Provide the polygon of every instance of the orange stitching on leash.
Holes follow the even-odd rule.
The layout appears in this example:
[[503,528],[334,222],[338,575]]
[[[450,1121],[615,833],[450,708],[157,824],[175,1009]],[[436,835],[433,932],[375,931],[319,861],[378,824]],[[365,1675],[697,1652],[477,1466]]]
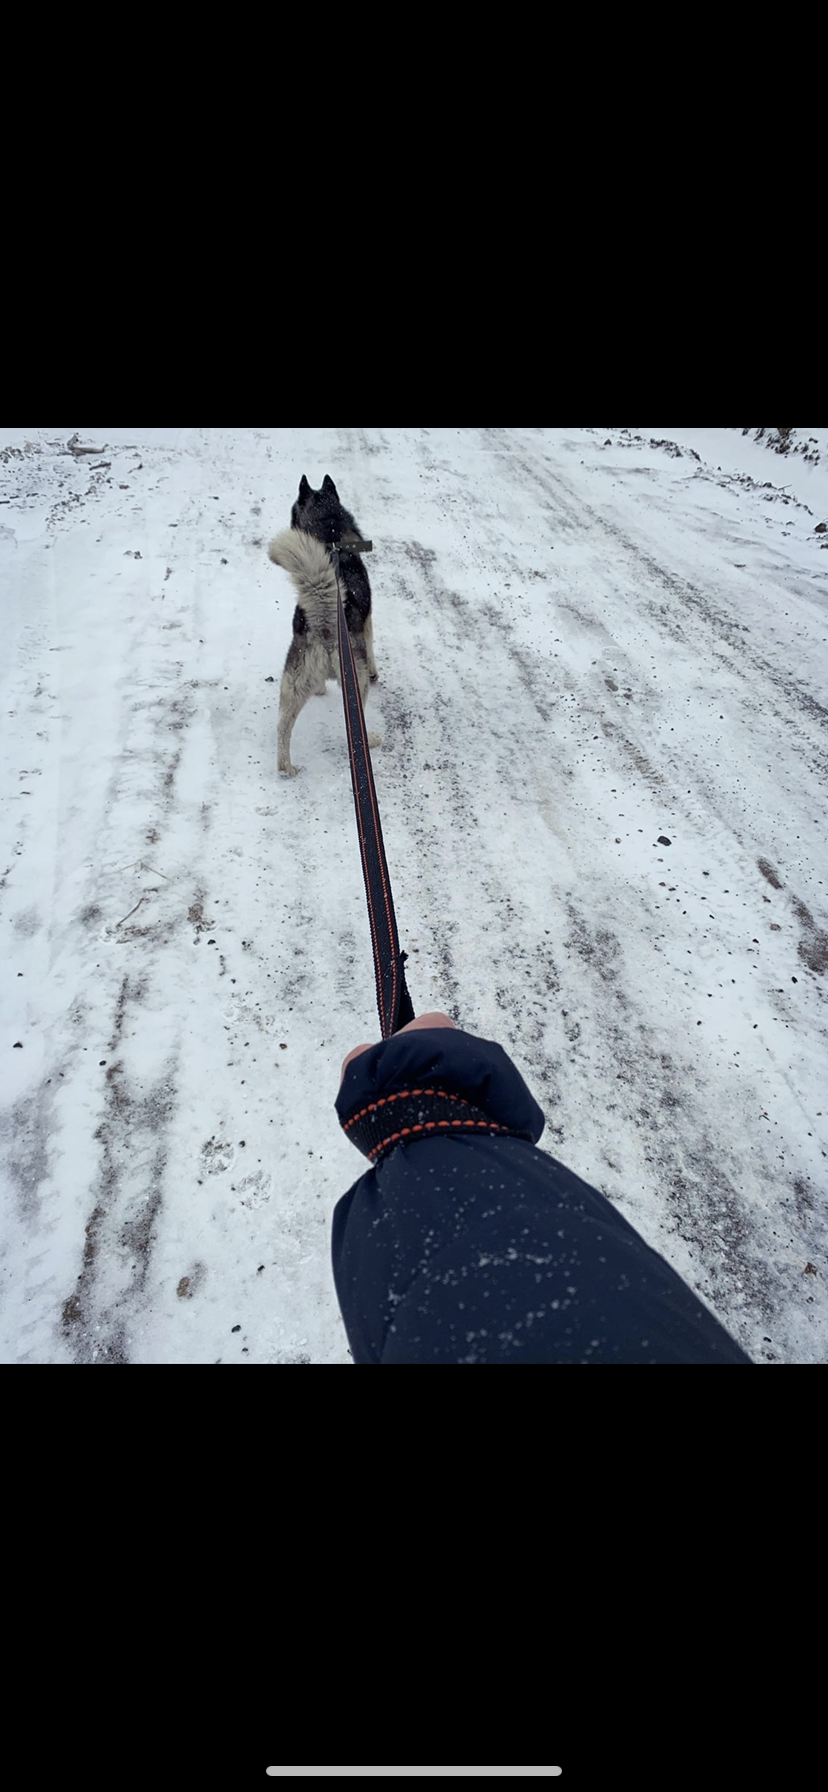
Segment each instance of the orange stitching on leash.
[[[393,949],[393,931],[388,888],[385,875],[384,851],[380,849],[381,828],[375,800],[375,790],[372,777],[369,781],[369,791],[376,834],[379,865],[385,903],[388,943],[392,961],[392,978],[391,1017],[396,1012],[398,968],[396,956]],[[360,726],[366,758],[370,765],[370,751],[368,745],[364,711],[360,697],[359,710]],[[359,690],[350,638],[348,636],[348,644],[358,696]]]
[[[376,918],[371,897],[370,880],[367,873],[367,863],[364,840],[361,829],[358,829],[359,839],[370,924],[375,947],[375,964],[379,963],[379,945]],[[343,661],[346,651],[349,657],[351,670],[356,683],[355,665],[346,624],[343,633],[344,609],[338,592],[338,633],[342,648]],[[345,708],[345,717],[349,743],[349,750],[353,760],[353,739],[350,710],[346,701]],[[381,1021],[384,1035],[387,1021],[381,986],[377,989],[381,1007]],[[343,662],[343,687],[347,691]]]
[[[380,963],[380,955],[376,917],[373,909],[365,846],[362,830],[358,828],[359,840],[369,917],[375,950],[375,966]],[[357,684],[355,665],[340,594],[338,590],[338,635],[341,647],[343,689],[347,696],[345,677],[344,656],[347,651],[354,683]],[[378,997],[381,1009],[382,1035],[386,1035],[387,1017],[381,985],[378,978]],[[350,711],[346,700],[345,706],[345,718],[351,756],[353,764],[353,740]],[[392,986],[392,996],[396,998],[396,973]],[[363,714],[362,734],[365,734]],[[360,713],[362,708],[360,700]]]
[[[369,776],[368,787],[376,833],[377,853],[385,903],[388,944],[392,962],[391,1018],[396,1013],[398,973],[397,959],[395,954],[389,892],[385,877],[384,854],[379,845],[381,831],[376,807],[373,780]],[[344,609],[337,579],[338,619],[338,632],[341,649],[343,687],[345,691],[345,673],[344,660],[347,653],[351,674],[358,698],[359,720],[365,755],[370,767],[370,753],[368,747],[364,713],[360,696],[352,647],[344,615]],[[364,837],[360,828],[359,839],[372,933],[377,941],[376,920],[372,907]],[[378,996],[380,1005],[383,1036],[387,1036],[389,1017],[385,1006],[381,984],[378,977]],[[345,706],[346,724],[353,764],[353,742],[349,708],[346,700]],[[379,965],[379,951],[375,955],[375,965]]]

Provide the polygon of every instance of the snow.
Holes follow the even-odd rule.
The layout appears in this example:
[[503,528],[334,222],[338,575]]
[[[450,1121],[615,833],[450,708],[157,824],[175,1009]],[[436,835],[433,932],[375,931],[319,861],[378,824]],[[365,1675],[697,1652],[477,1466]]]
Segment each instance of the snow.
[[824,783],[828,761],[828,551],[828,430],[792,431],[793,446],[817,439],[818,462],[776,453],[737,430],[66,430],[0,431],[0,577],[2,592],[2,1006],[2,1360],[33,1363],[348,1363],[328,1258],[332,1207],[363,1167],[333,1114],[340,1060],[356,1042],[378,1036],[374,984],[339,696],[334,687],[304,710],[294,734],[295,781],[275,776],[275,717],[294,600],[287,578],[266,560],[267,539],[287,522],[302,472],[317,486],[328,471],[370,539],[379,683],[368,709],[385,742],[372,756],[414,1010],[440,1009],[509,1049],[548,1117],[542,1145],[604,1191],[707,1301],[756,1361],[825,1362],[828,895]]

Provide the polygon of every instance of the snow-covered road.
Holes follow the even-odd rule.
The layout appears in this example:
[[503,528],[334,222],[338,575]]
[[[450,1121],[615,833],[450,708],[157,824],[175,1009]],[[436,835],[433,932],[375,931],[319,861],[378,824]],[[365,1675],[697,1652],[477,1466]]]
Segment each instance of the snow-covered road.
[[732,430],[272,430],[4,431],[0,436],[0,580],[2,584],[0,934],[2,941],[2,1360],[37,1363],[349,1362],[328,1263],[331,1208],[362,1167],[332,1109],[343,1053],[379,1031],[340,700],[335,687],[303,712],[294,734],[295,781],[275,777],[275,716],[294,599],[286,577],[266,561],[267,538],[286,523],[302,472],[317,486],[328,471],[370,539],[379,683],[368,710],[385,739],[373,762],[414,1010],[438,1007],[509,1049],[548,1116],[542,1145],[604,1191],[704,1297],[756,1361],[816,1362],[828,1357],[826,1202],[828,1195],[828,533],[828,430],[818,462],[792,464]]

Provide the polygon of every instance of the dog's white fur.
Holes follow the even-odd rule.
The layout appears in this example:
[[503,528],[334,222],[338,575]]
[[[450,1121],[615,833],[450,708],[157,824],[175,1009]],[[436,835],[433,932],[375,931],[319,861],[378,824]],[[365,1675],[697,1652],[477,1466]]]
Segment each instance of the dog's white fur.
[[[294,632],[281,682],[277,742],[278,773],[294,777],[299,768],[291,763],[290,745],[293,728],[302,709],[311,695],[324,695],[326,679],[340,681],[336,577],[326,546],[306,532],[291,527],[279,533],[268,545],[269,559],[287,571],[295,587],[306,625],[301,632]],[[363,626],[349,628],[361,698],[364,708],[372,679],[376,678],[370,614]],[[380,737],[372,734],[367,737],[372,747],[380,744]]]

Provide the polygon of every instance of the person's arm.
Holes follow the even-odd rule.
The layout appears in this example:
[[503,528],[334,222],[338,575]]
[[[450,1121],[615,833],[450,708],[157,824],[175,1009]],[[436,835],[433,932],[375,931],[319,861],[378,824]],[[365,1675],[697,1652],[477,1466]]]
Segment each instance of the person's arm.
[[503,1048],[460,1031],[444,1016],[424,1016],[385,1042],[357,1048],[346,1060],[336,1108],[343,1129],[372,1165],[335,1208],[332,1245],[334,1279],[352,1354],[359,1363],[747,1362],[751,1361],[674,1270],[642,1240],[606,1198],[536,1146],[544,1125],[543,1113]]

